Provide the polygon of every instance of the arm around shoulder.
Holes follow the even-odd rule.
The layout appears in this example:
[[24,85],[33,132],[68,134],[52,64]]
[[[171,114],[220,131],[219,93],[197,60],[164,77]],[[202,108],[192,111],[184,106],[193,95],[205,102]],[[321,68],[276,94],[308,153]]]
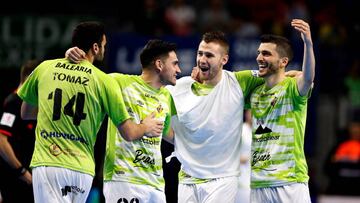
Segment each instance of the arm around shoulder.
[[140,124],[135,123],[129,119],[126,120],[117,126],[117,127],[123,138],[127,141],[132,141],[138,139],[139,139],[145,135],[149,137],[157,137],[161,135],[163,128],[163,122],[157,120],[154,113],[152,113],[142,120]]

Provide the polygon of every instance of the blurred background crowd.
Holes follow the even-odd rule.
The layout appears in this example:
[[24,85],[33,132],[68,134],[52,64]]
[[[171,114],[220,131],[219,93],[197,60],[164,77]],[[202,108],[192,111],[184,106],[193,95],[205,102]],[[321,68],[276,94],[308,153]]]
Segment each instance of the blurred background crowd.
[[72,1],[66,0],[59,2],[33,0],[35,1],[9,2],[2,6],[0,17],[0,95],[1,101],[16,88],[21,64],[30,58],[46,59],[64,56],[65,50],[71,46],[71,32],[75,24],[83,20],[99,20],[105,23],[108,29],[108,46],[105,63],[101,65],[106,72],[140,73],[139,51],[149,38],[160,38],[175,42],[179,45],[178,55],[183,75],[188,75],[195,64],[196,50],[201,34],[209,30],[219,29],[227,33],[231,43],[230,62],[226,68],[231,70],[257,69],[255,58],[258,44],[258,38],[261,34],[270,33],[282,35],[292,40],[295,48],[300,45],[295,51],[297,55],[291,68],[301,70],[302,52],[300,37],[290,27],[291,18],[300,18],[308,21],[311,27],[316,59],[316,72],[315,85],[309,102],[305,146],[308,161],[310,177],[310,189],[315,201],[317,196],[324,194],[351,195],[360,196],[359,186],[360,182],[360,64],[359,52],[360,19],[358,3],[352,0],[172,0],[99,1],[85,0]]

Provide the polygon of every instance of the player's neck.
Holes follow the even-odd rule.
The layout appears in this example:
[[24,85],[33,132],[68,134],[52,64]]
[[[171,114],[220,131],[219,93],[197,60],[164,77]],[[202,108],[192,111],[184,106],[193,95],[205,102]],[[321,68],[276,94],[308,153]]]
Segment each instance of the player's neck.
[[203,80],[202,84],[211,85],[211,86],[215,86],[221,81],[222,75],[222,69],[217,73],[219,74],[217,74],[212,78],[208,80]]
[[279,83],[285,79],[285,74],[281,73],[277,73],[279,74],[273,74],[269,76],[266,78],[265,79],[265,83],[267,87],[271,88],[275,86]]
[[92,65],[93,64],[95,59],[95,56],[91,54],[86,54],[85,56],[85,60],[89,61]]
[[151,70],[145,69],[142,72],[141,77],[147,84],[154,88],[158,89],[163,86],[163,85],[160,80],[159,76],[160,75],[155,72]]

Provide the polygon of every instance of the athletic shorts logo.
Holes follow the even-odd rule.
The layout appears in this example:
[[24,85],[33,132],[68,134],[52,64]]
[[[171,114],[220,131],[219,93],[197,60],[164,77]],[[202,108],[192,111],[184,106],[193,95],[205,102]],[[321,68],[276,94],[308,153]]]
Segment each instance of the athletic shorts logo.
[[76,195],[80,193],[81,194],[82,194],[86,191],[84,189],[80,188],[77,186],[66,186],[63,188],[61,188],[62,196],[66,196],[69,194],[67,193],[72,193]]
[[140,200],[136,198],[132,198],[129,202],[126,198],[121,198],[119,199],[118,199],[117,203],[140,203]]

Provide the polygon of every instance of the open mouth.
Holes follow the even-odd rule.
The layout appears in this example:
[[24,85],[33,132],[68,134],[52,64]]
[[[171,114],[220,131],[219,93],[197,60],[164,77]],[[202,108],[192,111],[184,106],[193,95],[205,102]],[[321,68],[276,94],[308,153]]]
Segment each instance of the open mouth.
[[203,72],[205,72],[209,70],[209,68],[207,67],[200,67],[200,70]]
[[259,69],[263,69],[268,68],[268,64],[266,63],[260,63],[262,64],[258,64],[259,68]]

